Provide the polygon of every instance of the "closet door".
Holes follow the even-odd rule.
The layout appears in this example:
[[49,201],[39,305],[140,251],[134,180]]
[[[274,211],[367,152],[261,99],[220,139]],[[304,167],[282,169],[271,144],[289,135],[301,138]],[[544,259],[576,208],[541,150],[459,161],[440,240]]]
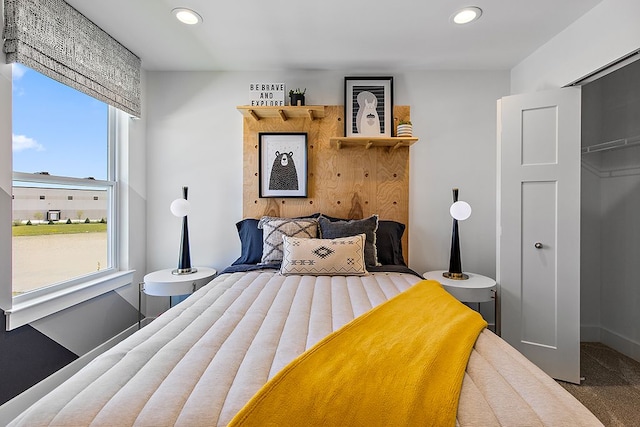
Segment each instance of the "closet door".
[[500,286],[501,336],[551,376],[557,379],[579,383],[580,373],[579,349],[580,267],[580,88],[567,88],[558,90],[506,97],[498,101],[498,233],[497,275]]

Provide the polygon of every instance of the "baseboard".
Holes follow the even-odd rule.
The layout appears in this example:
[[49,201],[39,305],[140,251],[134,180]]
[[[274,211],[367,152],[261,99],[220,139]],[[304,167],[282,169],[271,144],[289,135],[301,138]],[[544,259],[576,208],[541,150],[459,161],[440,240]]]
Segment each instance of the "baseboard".
[[605,328],[601,328],[601,342],[606,345],[623,354],[639,362],[640,362],[640,343],[634,341],[609,330]]
[[[6,425],[34,403],[88,364],[92,360],[96,357],[114,346],[138,330],[138,324],[136,323],[111,339],[84,355],[74,361],[7,402],[0,406],[0,425]],[[141,324],[143,326],[147,324],[149,320],[143,319]]]
[[640,362],[640,343],[634,341],[610,330],[599,326],[589,326],[581,325],[580,332],[580,340],[583,342],[599,342],[606,345],[619,352],[639,362]]

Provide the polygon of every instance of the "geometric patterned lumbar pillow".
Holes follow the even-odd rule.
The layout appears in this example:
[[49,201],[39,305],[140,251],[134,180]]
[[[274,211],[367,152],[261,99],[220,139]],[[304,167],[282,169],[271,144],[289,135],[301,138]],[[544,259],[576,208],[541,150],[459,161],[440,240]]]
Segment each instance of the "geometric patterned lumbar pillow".
[[258,227],[263,229],[263,251],[261,264],[281,262],[283,257],[283,236],[287,236],[305,238],[314,238],[318,237],[318,224],[317,219],[297,219],[269,217],[263,217],[259,222]]
[[282,261],[281,274],[332,275],[364,275],[368,273],[365,266],[364,251],[366,237],[364,233],[354,236],[341,238],[329,239],[300,238],[284,236],[283,241],[284,256]]

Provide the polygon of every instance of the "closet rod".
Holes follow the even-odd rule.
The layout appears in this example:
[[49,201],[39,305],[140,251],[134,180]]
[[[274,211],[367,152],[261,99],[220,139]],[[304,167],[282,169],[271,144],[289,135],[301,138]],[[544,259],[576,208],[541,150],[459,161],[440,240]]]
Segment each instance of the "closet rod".
[[597,144],[581,148],[581,153],[583,154],[599,152],[614,149],[620,148],[624,148],[640,144],[640,135],[638,135],[633,137],[620,139]]

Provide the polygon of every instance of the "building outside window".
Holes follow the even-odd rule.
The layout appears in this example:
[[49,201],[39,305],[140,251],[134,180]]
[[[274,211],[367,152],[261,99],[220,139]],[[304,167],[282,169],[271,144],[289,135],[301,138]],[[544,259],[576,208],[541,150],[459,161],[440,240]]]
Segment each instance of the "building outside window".
[[115,237],[114,216],[116,199],[115,190],[115,148],[114,133],[115,108],[47,77],[23,65],[13,64],[13,95],[12,116],[13,136],[12,289],[14,297],[21,298],[34,294],[56,290],[82,280],[89,280],[92,275],[100,275],[115,268]]

